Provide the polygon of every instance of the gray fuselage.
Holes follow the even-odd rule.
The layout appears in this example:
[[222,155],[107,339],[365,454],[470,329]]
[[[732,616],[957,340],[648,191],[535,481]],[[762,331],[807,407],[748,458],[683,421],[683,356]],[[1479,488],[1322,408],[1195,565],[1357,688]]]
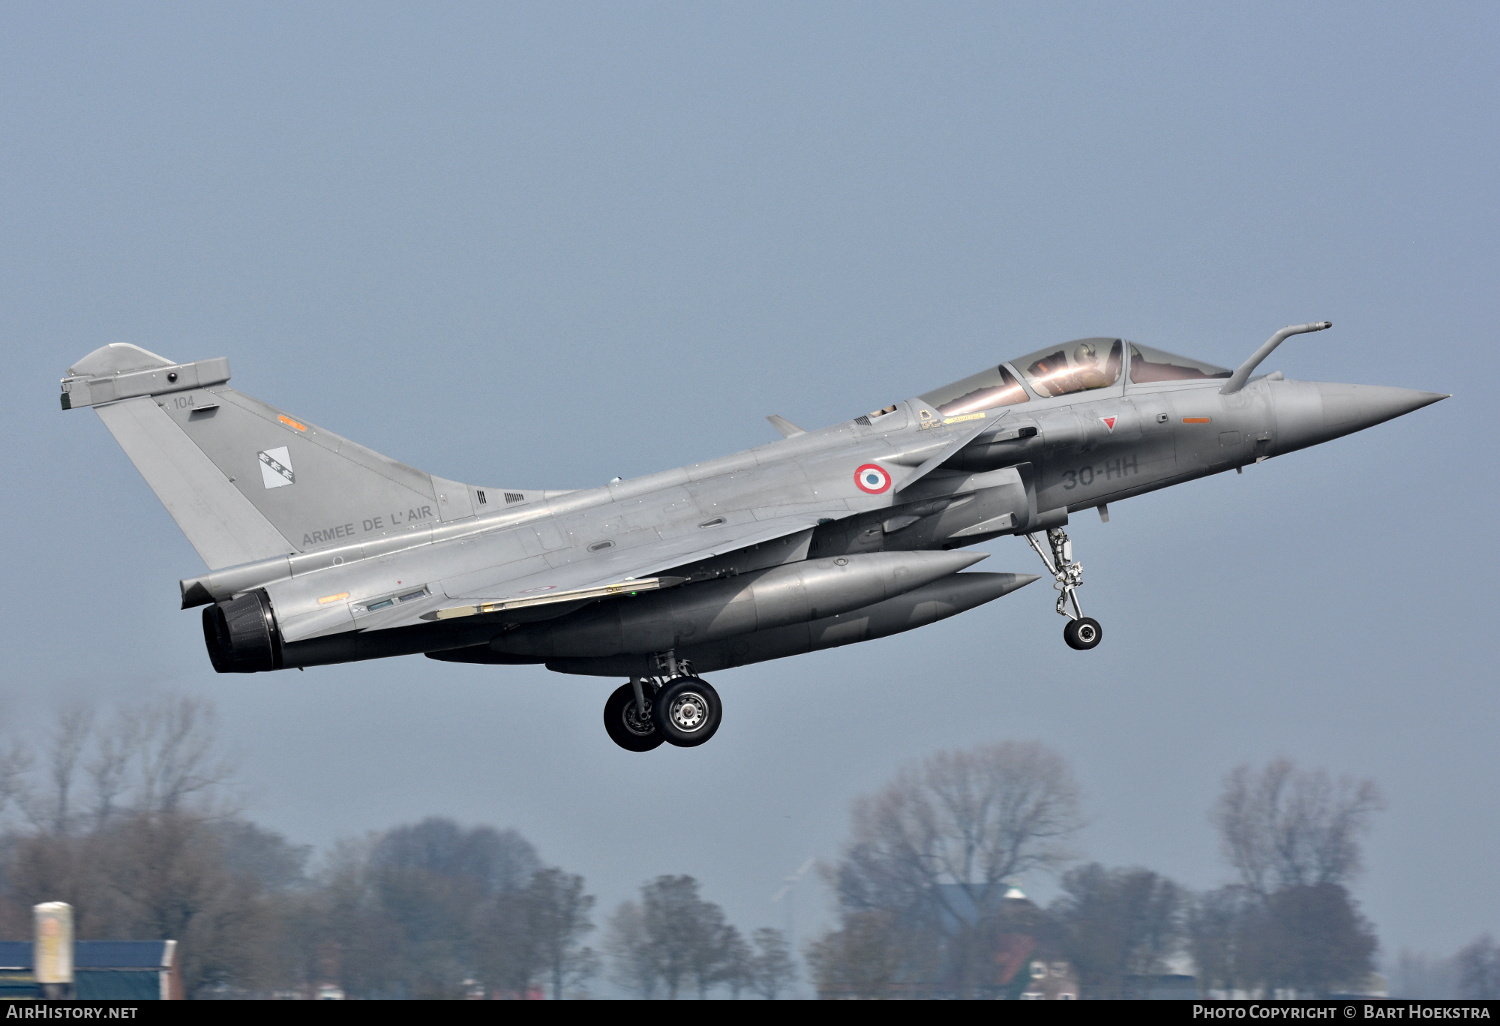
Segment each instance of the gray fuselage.
[[1321,321],[1280,331],[1235,371],[1113,338],[1081,339],[988,368],[947,387],[809,432],[772,417],[783,439],[738,454],[577,492],[480,487],[427,474],[231,389],[224,357],[182,364],[127,344],[106,345],[77,362],[62,383],[62,409],[94,408],[211,569],[181,582],[183,608],[204,606],[205,641],[216,670],[250,672],[416,653],[453,662],[543,663],[562,672],[640,677],[732,666],[895,634],[974,608],[1035,581],[1034,574],[964,572],[984,555],[952,551],[1005,535],[1026,535],[1063,592],[1058,608],[1088,648],[1099,642],[1099,623],[1083,616],[1074,593],[1082,575],[1062,528],[1070,513],[1269,458],[1369,427],[1444,397],[1405,389],[1249,377],[1285,337],[1331,326]]
[[[800,621],[763,626],[734,612],[770,567],[887,553],[938,551],[1066,523],[1067,514],[1276,456],[1370,426],[1433,401],[1437,396],[1403,389],[1260,378],[1235,395],[1219,395],[1220,380],[1131,384],[1123,379],[1111,387],[1051,398],[1033,395],[1026,403],[991,412],[981,430],[920,479],[904,485],[901,479],[973,422],[951,424],[920,400],[908,400],[868,423],[848,421],[716,460],[607,486],[548,497],[538,508],[499,515],[454,536],[392,554],[376,575],[440,583],[451,595],[472,594],[500,570],[513,577],[532,565],[559,566],[689,533],[701,536],[759,516],[771,524],[793,510],[824,521],[803,531],[716,557],[662,569],[688,579],[680,587],[623,600],[466,623],[338,632],[284,644],[282,665],[295,666],[422,651],[439,658],[487,662],[546,662],[557,670],[608,675],[651,672],[653,654],[674,649],[704,670],[809,650],[830,637],[856,641],[920,625],[1002,595],[1032,579],[1009,574],[954,575],[947,587],[975,593],[970,596],[892,595],[883,611],[851,582],[849,604],[829,615],[810,607]],[[319,595],[356,588],[363,571],[351,564],[270,586],[273,603],[289,621]],[[890,489],[872,496],[848,486],[855,467],[871,463],[890,469]],[[898,621],[875,634],[857,625],[895,610]],[[745,637],[739,644],[722,640],[725,631]],[[332,549],[322,555],[326,564],[341,557]]]

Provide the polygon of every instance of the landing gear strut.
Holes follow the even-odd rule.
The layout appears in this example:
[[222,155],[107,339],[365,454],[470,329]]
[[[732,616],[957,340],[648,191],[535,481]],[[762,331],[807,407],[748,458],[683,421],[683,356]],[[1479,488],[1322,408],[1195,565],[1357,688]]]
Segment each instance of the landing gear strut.
[[692,675],[687,662],[676,660],[670,653],[657,660],[666,675],[660,678],[635,677],[614,691],[606,702],[604,714],[605,728],[611,739],[626,750],[640,752],[652,750],[665,742],[681,747],[693,747],[707,742],[717,730],[722,716],[721,702],[714,688],[702,679]]
[[1096,619],[1083,616],[1076,592],[1082,583],[1083,566],[1072,559],[1072,546],[1067,534],[1060,528],[1051,528],[1046,534],[1049,549],[1044,549],[1034,533],[1028,533],[1026,537],[1055,580],[1055,589],[1060,593],[1056,605],[1056,612],[1070,619],[1064,630],[1064,641],[1072,648],[1079,650],[1094,649],[1102,639],[1102,628]]

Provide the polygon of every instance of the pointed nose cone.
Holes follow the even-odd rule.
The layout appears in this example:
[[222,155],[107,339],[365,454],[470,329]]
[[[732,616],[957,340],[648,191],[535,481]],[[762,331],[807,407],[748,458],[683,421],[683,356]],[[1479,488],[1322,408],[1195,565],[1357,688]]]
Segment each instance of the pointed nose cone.
[[1310,446],[1361,430],[1414,411],[1448,397],[1444,394],[1393,387],[1312,382],[1282,381],[1273,385],[1276,425],[1276,453],[1285,453]]
[[1317,387],[1322,397],[1324,426],[1333,434],[1344,434],[1363,429],[1406,414],[1449,397],[1448,395],[1394,387],[1319,383]]

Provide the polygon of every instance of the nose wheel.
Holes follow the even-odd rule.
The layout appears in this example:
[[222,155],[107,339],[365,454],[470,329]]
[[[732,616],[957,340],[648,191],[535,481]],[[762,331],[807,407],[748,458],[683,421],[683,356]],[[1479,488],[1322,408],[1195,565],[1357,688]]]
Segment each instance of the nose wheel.
[[1043,547],[1035,533],[1027,533],[1026,538],[1055,580],[1054,588],[1060,593],[1056,605],[1056,612],[1070,619],[1064,630],[1064,643],[1076,650],[1090,650],[1098,646],[1102,638],[1102,628],[1097,620],[1083,616],[1076,592],[1082,584],[1083,569],[1081,563],[1073,560],[1071,542],[1066,532],[1057,527],[1046,531],[1047,547]]
[[1090,650],[1097,646],[1102,639],[1102,629],[1098,622],[1092,618],[1085,617],[1071,619],[1064,629],[1064,638],[1066,643],[1075,650]]

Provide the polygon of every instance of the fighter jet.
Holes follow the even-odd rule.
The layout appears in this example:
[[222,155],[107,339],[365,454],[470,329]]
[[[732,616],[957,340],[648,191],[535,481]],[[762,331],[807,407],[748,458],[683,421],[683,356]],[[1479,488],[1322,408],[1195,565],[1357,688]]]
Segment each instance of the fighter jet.
[[605,731],[627,751],[703,744],[719,729],[723,706],[703,673],[893,635],[975,608],[1040,579],[1033,574],[963,572],[986,556],[967,547],[1012,534],[1026,539],[1054,583],[1067,645],[1086,652],[1101,644],[1103,629],[1078,601],[1083,574],[1065,529],[1071,516],[1164,487],[1256,463],[1400,417],[1448,396],[1400,388],[1300,381],[1252,373],[1286,337],[1332,327],[1323,321],[1281,329],[1235,371],[1117,338],[1091,338],[1050,346],[930,392],[812,431],[769,416],[782,439],[735,455],[594,488],[568,491],[470,485],[419,471],[232,389],[226,357],[179,363],[129,344],[108,344],[78,361],[62,381],[61,408],[93,407],[203,559],[209,571],[180,581],[182,608],[200,607],[207,652],[218,673],[248,673],[420,653],[443,662],[539,664],[563,673],[627,678],[604,705]]

